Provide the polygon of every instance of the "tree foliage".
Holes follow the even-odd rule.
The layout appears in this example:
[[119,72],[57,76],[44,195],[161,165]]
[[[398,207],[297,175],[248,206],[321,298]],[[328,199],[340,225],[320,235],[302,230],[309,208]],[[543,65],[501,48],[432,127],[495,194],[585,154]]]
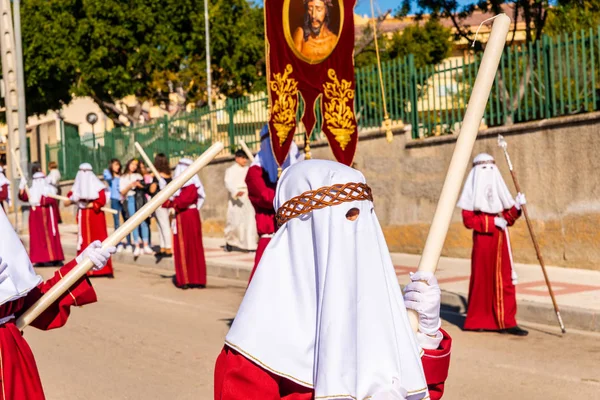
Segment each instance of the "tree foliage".
[[561,0],[554,8],[550,8],[545,32],[551,36],[556,36],[580,31],[582,29],[594,29],[600,25],[600,0],[583,0],[577,1],[567,0],[569,1]]
[[[404,57],[412,53],[415,58],[415,65],[418,67],[437,64],[450,55],[452,44],[451,40],[452,34],[450,29],[443,27],[437,19],[432,18],[427,20],[424,24],[417,23],[406,28],[400,32],[395,32],[390,36],[383,34],[378,35],[378,43],[380,51],[380,56],[383,61]],[[371,43],[355,56],[355,66],[362,67],[376,64],[376,55],[374,43]],[[372,26],[367,26],[363,33],[363,37],[373,37]]]
[[[515,21],[521,17],[525,23],[526,44],[540,39],[548,16],[549,0],[478,0],[461,6],[457,0],[416,0],[416,4],[422,13],[427,13],[436,18],[450,19],[455,29],[455,35],[466,39],[471,42],[474,37],[474,33],[469,25],[465,24],[465,20],[477,10],[484,12],[489,12],[496,15],[504,12],[503,6],[508,5],[512,5],[512,15],[508,15]],[[410,8],[411,0],[402,0],[401,6],[397,12],[397,16],[404,16]],[[512,38],[509,35],[509,42],[514,38],[514,31]]]
[[[141,101],[169,102],[169,93],[177,91],[186,101],[201,105],[207,102],[204,8],[204,0],[25,0],[22,7],[24,60],[29,114],[43,113],[50,109],[58,109],[74,95],[92,97],[107,114],[115,119],[124,112],[118,104],[125,96],[134,95]],[[264,88],[264,33],[261,8],[244,0],[211,0],[209,4],[212,76],[214,93],[235,97]],[[131,122],[135,122],[141,110],[140,105],[126,114]]]

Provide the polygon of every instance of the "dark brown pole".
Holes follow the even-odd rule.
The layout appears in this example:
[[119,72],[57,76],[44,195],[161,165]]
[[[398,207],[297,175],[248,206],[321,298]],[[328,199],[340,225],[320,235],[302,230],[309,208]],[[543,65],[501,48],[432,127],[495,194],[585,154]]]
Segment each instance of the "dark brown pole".
[[[521,205],[521,206],[536,253],[539,262],[543,273],[544,277],[554,308],[562,333],[566,333],[566,331],[560,312],[546,269],[540,248],[525,204]],[[521,188],[519,183],[507,150],[507,145],[503,137],[499,134],[498,142],[499,146],[503,149],[515,187],[518,193],[522,193]]]

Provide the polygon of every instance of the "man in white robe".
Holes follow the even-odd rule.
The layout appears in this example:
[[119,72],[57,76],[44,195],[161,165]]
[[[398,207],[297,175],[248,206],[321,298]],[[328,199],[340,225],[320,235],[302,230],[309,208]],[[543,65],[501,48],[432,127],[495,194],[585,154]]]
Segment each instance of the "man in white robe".
[[255,217],[255,212],[248,196],[248,189],[245,181],[249,166],[247,166],[248,158],[242,150],[238,150],[235,154],[235,164],[227,169],[225,175],[225,185],[228,192],[228,207],[226,227],[224,231],[227,251],[231,251],[234,248],[247,251],[255,251],[257,248],[258,238]]

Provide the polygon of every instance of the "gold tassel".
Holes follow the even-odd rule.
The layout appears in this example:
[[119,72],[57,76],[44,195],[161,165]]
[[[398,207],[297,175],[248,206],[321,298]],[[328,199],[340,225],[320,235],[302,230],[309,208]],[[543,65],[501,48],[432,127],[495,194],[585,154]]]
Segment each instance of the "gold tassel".
[[305,160],[309,160],[313,158],[312,157],[310,145],[309,141],[307,141],[305,147],[304,152],[305,150]]

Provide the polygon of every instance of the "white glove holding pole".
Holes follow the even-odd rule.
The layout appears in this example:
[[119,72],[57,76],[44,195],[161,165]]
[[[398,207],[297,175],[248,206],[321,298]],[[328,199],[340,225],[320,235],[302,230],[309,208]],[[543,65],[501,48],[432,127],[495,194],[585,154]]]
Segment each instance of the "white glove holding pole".
[[495,217],[494,222],[495,222],[495,226],[502,230],[504,230],[507,228],[508,224],[506,220],[504,218],[500,217]]
[[27,180],[23,177],[21,177],[19,185],[19,190],[22,191],[26,189],[27,187]]
[[515,199],[515,207],[519,210],[521,210],[522,206],[523,205],[524,205],[527,203],[526,198],[524,194],[519,192],[516,196]]
[[102,250],[102,245],[100,241],[96,240],[89,245],[80,255],[76,257],[76,261],[79,265],[85,258],[89,258],[94,265],[93,270],[97,271],[105,267],[112,254],[116,253],[116,247],[112,246]]
[[436,278],[431,272],[418,272],[409,274],[412,282],[405,287],[404,299],[406,308],[414,310],[418,313],[419,325],[419,331],[428,335],[433,335],[437,333],[441,326],[440,314],[441,296],[441,292]]

